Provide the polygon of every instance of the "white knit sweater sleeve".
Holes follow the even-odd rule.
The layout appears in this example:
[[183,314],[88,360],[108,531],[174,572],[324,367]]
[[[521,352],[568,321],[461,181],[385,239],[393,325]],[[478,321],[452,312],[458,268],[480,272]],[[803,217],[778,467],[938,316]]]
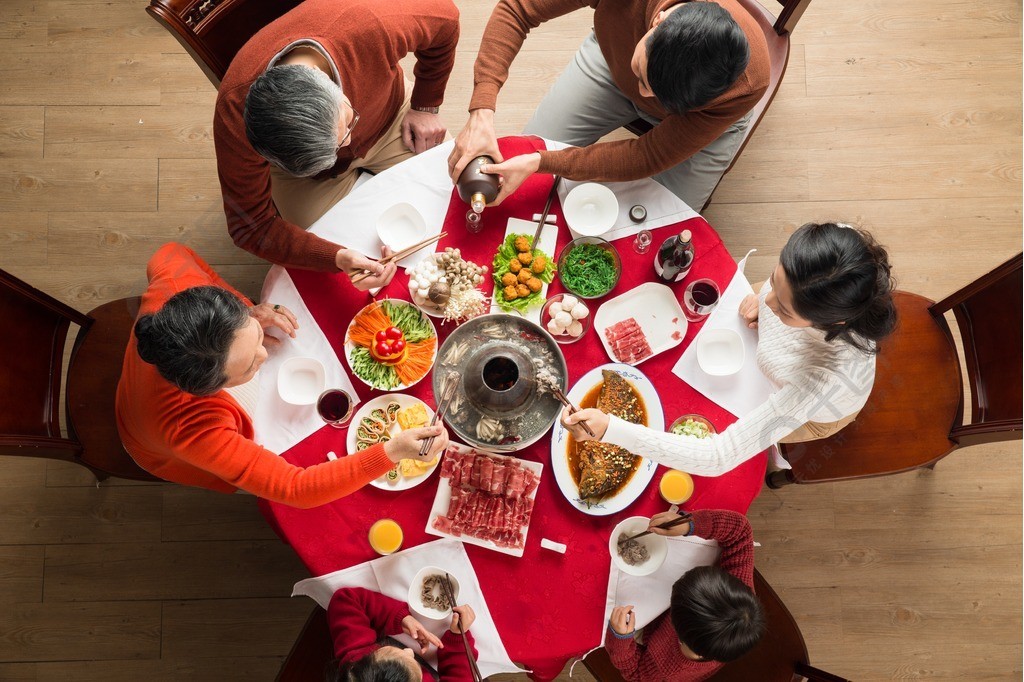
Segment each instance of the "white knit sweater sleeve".
[[704,476],[716,476],[726,473],[797,429],[808,421],[808,415],[819,406],[820,401],[831,395],[839,379],[832,372],[816,371],[808,373],[769,396],[765,402],[727,428],[724,432],[703,439],[690,436],[675,435],[630,423],[613,416],[602,440],[669,467]]

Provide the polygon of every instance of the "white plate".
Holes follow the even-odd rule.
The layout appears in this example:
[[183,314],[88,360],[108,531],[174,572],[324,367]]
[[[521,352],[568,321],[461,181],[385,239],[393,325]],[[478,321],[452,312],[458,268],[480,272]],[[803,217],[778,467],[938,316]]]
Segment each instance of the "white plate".
[[[422,312],[431,317],[440,318],[444,317],[441,307],[436,305],[428,299],[421,299],[416,291],[409,286],[410,297],[412,301]],[[489,270],[484,274],[485,282],[492,279]],[[432,258],[436,261],[441,254],[435,253],[428,257]]]
[[613,191],[604,185],[596,183],[585,183],[576,186],[568,193],[563,204],[563,212],[570,229],[578,235],[591,236],[599,236],[612,229],[618,217],[619,211],[618,201]]
[[617,551],[618,539],[621,534],[634,535],[646,531],[651,520],[647,517],[636,516],[625,519],[615,526],[609,538],[609,551],[612,561],[618,569],[630,575],[637,576],[644,576],[652,574],[664,564],[668,553],[668,540],[663,536],[652,533],[636,540],[647,548],[650,556],[647,561],[639,565],[633,566],[626,563]]
[[[501,309],[497,303],[492,302],[490,312],[517,315],[524,317],[539,325],[543,305],[547,295],[549,284],[544,282],[535,306],[529,308],[525,313],[521,313],[517,310],[506,311]],[[556,224],[547,223],[541,232],[539,249],[546,255],[551,262],[557,262],[556,243],[558,229]],[[527,234],[531,239],[536,230],[537,222],[531,222],[515,218],[509,218],[503,240],[510,234]],[[502,287],[494,281],[494,294],[492,300],[496,300],[501,294]],[[488,274],[493,282],[493,271]],[[492,262],[488,264],[489,268],[493,266],[493,256]]]
[[[523,528],[523,547],[518,549],[501,547],[491,541],[468,535],[456,536],[441,532],[433,527],[432,523],[435,518],[446,515],[448,510],[451,497],[451,488],[447,479],[441,477],[433,504],[428,517],[425,532],[439,537],[452,537],[466,544],[471,544],[516,557],[522,557],[525,550],[530,523]],[[527,460],[518,460],[523,467],[532,470],[539,480],[543,470],[543,464]],[[473,452],[474,448],[457,443],[451,443],[448,448],[461,454]],[[497,459],[518,459],[513,457],[475,449],[479,453]],[[535,501],[539,485],[528,497]],[[533,521],[533,512],[529,520]]]
[[[580,499],[578,487],[574,481],[568,465],[568,448],[570,436],[560,421],[556,421],[553,430],[551,456],[552,470],[560,490],[570,504],[586,514],[597,516],[614,514],[626,508],[641,495],[653,479],[657,466],[652,460],[642,458],[637,470],[627,484],[611,497],[606,497],[594,504]],[[567,397],[572,404],[578,405],[589,391],[603,382],[602,369],[614,370],[632,384],[643,400],[647,413],[649,427],[659,431],[664,430],[664,415],[660,399],[654,386],[642,372],[628,365],[620,363],[610,363],[591,370],[580,379],[569,392]]]
[[603,303],[595,313],[594,326],[609,358],[615,362],[621,362],[615,356],[605,334],[606,329],[622,321],[632,318],[638,323],[652,351],[652,355],[636,363],[626,363],[636,365],[683,342],[687,329],[687,321],[672,289],[663,284],[648,282]]
[[[347,437],[347,450],[350,454],[357,451],[357,437],[356,432],[360,421],[367,416],[375,409],[383,409],[392,401],[396,402],[403,408],[416,404],[423,404],[427,412],[428,421],[433,418],[434,412],[426,403],[410,395],[397,393],[392,393],[379,396],[362,405],[349,422]],[[426,481],[437,467],[440,461],[440,455],[433,466],[426,473],[413,477],[406,477],[401,475],[397,481],[392,483],[384,476],[369,482],[373,486],[383,490],[400,491],[414,487]],[[393,438],[398,435],[403,429],[396,423],[387,429]]]
[[278,371],[278,392],[282,400],[293,405],[305,406],[315,404],[326,387],[325,366],[318,360],[312,357],[290,357],[282,363]]
[[405,202],[401,202],[392,206],[386,210],[377,218],[376,227],[379,239],[385,245],[389,246],[396,252],[413,245],[422,240],[426,234],[426,221],[420,212],[412,205]]
[[704,329],[698,336],[696,352],[699,366],[706,373],[712,376],[728,376],[736,373],[742,368],[745,358],[745,348],[741,335],[734,330],[725,328]]
[[[353,370],[352,351],[356,346],[348,337],[356,316],[370,306],[381,303],[377,301],[364,306],[350,322],[346,331],[344,348],[346,361],[354,377],[371,388],[379,390],[403,391],[418,383],[430,374],[430,369],[421,377],[411,384],[400,383],[396,386],[391,388],[376,386],[361,377]],[[436,360],[438,347],[436,326],[428,317],[424,317],[431,327],[435,341],[431,362],[431,370]],[[411,302],[399,299],[385,299],[393,303],[411,307],[420,312],[418,307]]]

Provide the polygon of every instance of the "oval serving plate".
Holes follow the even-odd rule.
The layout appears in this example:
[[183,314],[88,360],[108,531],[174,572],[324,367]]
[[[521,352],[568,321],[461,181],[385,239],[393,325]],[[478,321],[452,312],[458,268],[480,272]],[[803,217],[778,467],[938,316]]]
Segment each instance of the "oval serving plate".
[[409,307],[416,311],[431,327],[435,341],[430,366],[424,374],[415,381],[409,384],[400,383],[394,387],[376,385],[360,376],[353,368],[352,352],[356,345],[350,340],[350,332],[356,318],[368,308],[375,305],[379,305],[380,302],[373,302],[359,310],[349,323],[346,329],[344,348],[344,354],[348,368],[353,376],[366,385],[376,390],[403,391],[418,383],[430,374],[436,361],[438,348],[438,338],[436,326],[431,319],[412,302],[400,299],[390,299],[384,299],[393,304]]
[[[403,408],[419,403],[425,405],[428,421],[433,418],[434,412],[429,405],[411,395],[396,393],[390,393],[375,398],[363,404],[353,416],[348,428],[346,443],[348,454],[356,453],[357,441],[356,430],[361,420],[366,417],[375,409],[383,409],[392,401],[396,402]],[[427,480],[437,467],[441,458],[440,454],[433,465],[427,472],[415,477],[407,477],[403,475],[394,483],[388,482],[385,476],[373,480],[369,483],[379,489],[391,491],[400,491],[415,487]],[[403,429],[396,423],[387,429],[393,438]]]
[[[643,457],[637,470],[626,484],[613,495],[591,502],[580,498],[578,487],[574,481],[568,465],[568,448],[570,436],[567,430],[556,420],[552,436],[551,464],[559,489],[572,506],[589,515],[602,516],[617,513],[632,504],[647,488],[654,476],[658,464]],[[637,391],[643,400],[648,416],[648,426],[659,431],[664,430],[664,415],[659,396],[653,384],[641,371],[632,366],[620,363],[609,363],[593,369],[584,375],[570,390],[567,397],[571,403],[577,406],[590,390],[602,383],[602,370],[613,370],[625,378]]]

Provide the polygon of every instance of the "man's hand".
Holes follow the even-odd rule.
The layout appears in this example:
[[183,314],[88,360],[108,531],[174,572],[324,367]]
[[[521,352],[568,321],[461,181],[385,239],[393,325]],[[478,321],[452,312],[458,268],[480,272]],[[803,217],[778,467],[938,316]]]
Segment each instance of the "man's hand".
[[[385,443],[384,450],[389,459],[396,464],[403,459],[414,459],[429,462],[446,449],[449,442],[449,435],[441,422],[433,426],[403,430],[394,438]],[[419,457],[419,452],[424,440],[434,436],[433,443],[424,457]]]
[[759,309],[759,300],[757,294],[748,294],[741,302],[739,306],[739,314],[746,324],[748,328],[756,329],[758,325]]
[[627,606],[618,606],[614,607],[609,620],[609,624],[614,633],[620,635],[628,635],[635,631],[635,615],[633,612],[633,605]]
[[486,155],[498,162],[502,162],[503,158],[499,150],[493,124],[494,111],[489,109],[476,109],[471,112],[469,120],[456,138],[453,150],[448,159],[448,170],[453,183],[457,182],[459,177],[468,163],[478,156]]
[[[397,265],[393,262],[383,266],[379,262],[366,257],[354,250],[342,248],[337,252],[335,260],[336,266],[350,278],[365,271],[369,271],[371,275],[354,284],[354,288],[365,291],[385,286],[389,283],[397,271]],[[385,246],[382,249],[382,257],[388,257],[393,254],[389,247]]]
[[417,155],[439,144],[444,141],[447,130],[439,115],[411,109],[406,113],[401,125],[402,137],[405,146]]
[[475,620],[475,613],[469,605],[462,605],[453,607],[453,613],[452,622],[450,627],[450,631],[455,634],[459,634],[459,626],[461,625],[462,632],[468,632]]
[[425,656],[431,644],[439,648],[444,648],[440,639],[430,632],[413,616],[410,615],[403,618],[402,623],[403,632],[415,640],[421,646],[420,654]]
[[[600,440],[606,432],[610,420],[608,415],[598,409],[592,408],[580,410],[573,414],[569,414],[569,409],[565,408],[561,415],[561,423],[570,433],[575,440],[579,442],[591,440]],[[596,436],[592,437],[583,429],[580,423],[585,421]]]
[[[296,330],[299,326],[295,315],[284,306],[266,303],[262,303],[249,309],[250,316],[257,320],[264,331],[276,327],[292,338],[296,336]],[[267,333],[264,337],[264,346],[268,348],[279,345],[281,340]]]
[[517,190],[527,178],[538,171],[541,159],[540,154],[535,152],[530,154],[515,156],[501,163],[491,164],[485,164],[480,167],[480,172],[500,175],[502,180],[499,193],[494,201],[489,205],[497,205]]

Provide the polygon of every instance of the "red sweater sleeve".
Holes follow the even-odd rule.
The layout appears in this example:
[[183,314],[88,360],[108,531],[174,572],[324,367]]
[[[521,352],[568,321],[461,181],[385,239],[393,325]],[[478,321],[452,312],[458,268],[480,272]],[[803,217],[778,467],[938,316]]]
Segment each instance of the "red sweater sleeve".
[[373,591],[357,587],[337,589],[329,604],[327,613],[330,631],[333,639],[336,657],[344,663],[359,659],[375,650],[377,641],[383,636],[402,633],[402,619],[410,614],[407,604]]
[[[472,682],[473,678],[462,637],[448,630],[444,634],[441,639],[444,648],[438,649],[438,671],[441,680],[456,682]],[[466,632],[467,638],[475,658],[479,658],[472,633]]]
[[443,103],[445,88],[454,65],[459,35],[459,10],[451,0],[416,0],[414,8],[402,3],[394,5],[394,12],[385,14],[381,9],[381,21],[388,24],[384,33],[391,38],[385,47],[390,53],[384,57],[389,63],[396,63],[412,51],[417,58],[413,70],[415,80],[411,101],[412,107],[430,107],[439,106]]

